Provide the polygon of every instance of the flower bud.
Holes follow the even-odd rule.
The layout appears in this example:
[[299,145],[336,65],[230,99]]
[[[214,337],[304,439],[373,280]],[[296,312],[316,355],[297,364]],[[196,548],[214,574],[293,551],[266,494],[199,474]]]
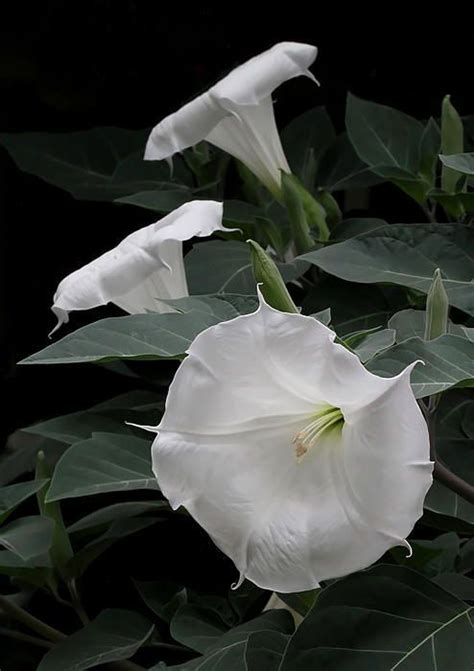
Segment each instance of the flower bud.
[[426,306],[426,319],[424,340],[432,340],[446,333],[448,324],[449,301],[441,277],[440,269],[438,267],[434,273],[432,283],[427,297]]
[[295,313],[299,313],[298,309],[294,303],[288,291],[280,273],[275,263],[257,242],[251,240],[247,240],[251,247],[251,261],[256,282],[261,285],[260,289],[267,303],[272,307],[284,312]]
[[329,238],[329,230],[326,221],[326,212],[324,208],[304,187],[295,176],[281,172],[281,178],[283,199],[287,209],[294,240],[298,252],[303,253],[308,251],[315,245],[315,241],[311,235],[311,229],[314,229],[317,239],[325,241]]

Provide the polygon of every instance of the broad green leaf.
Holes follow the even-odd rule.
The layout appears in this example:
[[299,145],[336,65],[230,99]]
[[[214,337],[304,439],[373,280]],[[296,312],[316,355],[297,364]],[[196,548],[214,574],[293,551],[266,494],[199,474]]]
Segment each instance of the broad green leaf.
[[[259,632],[277,632],[288,636],[294,629],[293,618],[287,610],[274,610],[265,612],[261,615],[230,630],[217,639],[207,651],[205,655],[191,661],[170,668],[175,671],[248,671],[245,662],[245,648],[250,636]],[[161,671],[160,665],[153,666],[149,671]]]
[[399,111],[386,106],[363,100],[350,94],[347,101],[346,116],[346,125],[349,137],[359,157],[377,173],[382,176],[392,179],[405,179],[411,175],[413,179],[418,174],[420,163],[420,143],[423,132],[423,126],[415,119]]
[[443,277],[443,282],[451,304],[469,313],[474,315],[474,259],[468,252],[474,245],[474,230],[470,227],[453,224],[401,224],[382,227],[363,235],[307,253],[299,258],[314,264],[329,273],[349,281],[365,283],[392,283],[412,288],[425,293],[429,291],[434,271],[440,267]]
[[[189,189],[185,190],[182,186],[179,190],[148,190],[122,197],[116,200],[117,203],[133,205],[153,212],[165,214],[180,206],[186,202],[200,198],[199,193],[196,193]],[[237,227],[240,225],[255,225],[260,217],[264,217],[264,212],[257,207],[247,202],[236,200],[225,200],[224,205],[223,220],[224,224],[230,227]]]
[[53,527],[53,522],[48,518],[40,516],[30,516],[20,518],[4,526],[0,530],[0,546],[19,557],[23,564],[29,564],[33,565],[32,560],[42,557],[48,553],[52,543]]
[[289,637],[279,632],[263,631],[251,634],[248,639],[245,648],[245,671],[278,671],[288,643]]
[[75,533],[90,530],[95,528],[104,526],[117,521],[137,517],[144,514],[158,514],[164,511],[169,511],[168,503],[160,501],[126,501],[101,508],[79,519],[68,527],[68,533]]
[[58,644],[44,656],[37,671],[82,671],[97,666],[129,658],[133,656],[152,634],[154,626],[142,616],[132,611],[108,609],[104,611],[93,621]]
[[66,451],[57,464],[46,501],[53,501],[108,492],[129,491],[145,489],[157,490],[158,486],[155,478],[151,471],[150,440],[107,433],[96,433],[89,439],[76,443]]
[[[437,455],[451,470],[474,486],[474,453],[472,446],[474,439],[474,429],[468,421],[474,412],[474,402],[471,397],[459,392],[444,396],[436,416],[436,426],[435,431]],[[424,503],[426,521],[440,528],[457,530],[472,534],[474,533],[474,505],[470,503],[440,483],[435,481],[429,491]]]
[[123,394],[119,396],[85,410],[53,418],[22,429],[22,431],[52,439],[69,444],[88,438],[94,432],[102,432],[135,435],[137,430],[125,423],[124,419],[140,424],[148,424],[157,420],[163,405],[162,395],[138,390],[131,393]]
[[318,597],[321,590],[318,588],[304,592],[286,593],[278,593],[278,597],[286,604],[295,611],[304,617],[314,605]]
[[326,147],[335,137],[334,127],[328,114],[324,107],[317,107],[302,114],[290,122],[281,133],[282,145],[293,173],[297,175],[307,188],[312,188],[314,184],[316,169],[319,161]]
[[170,623],[179,608],[187,603],[188,599],[187,591],[183,586],[171,582],[155,581],[146,582],[134,581],[135,586],[141,597],[150,610],[167,623]]
[[385,220],[374,218],[351,218],[349,219],[345,219],[331,230],[331,241],[340,241],[350,239],[388,225]]
[[[330,305],[331,317],[331,323],[339,336],[347,336],[355,331],[359,331],[386,326],[391,313],[400,307],[400,293],[403,300],[402,305],[406,305],[406,300],[402,290],[397,287],[381,287],[374,285],[364,287],[364,291],[360,291],[360,285],[343,281],[335,277],[323,276],[318,286],[308,292],[303,302],[303,312],[310,315]],[[392,297],[388,294],[397,294]]]
[[298,670],[325,671],[332,669],[339,671],[439,671],[450,668],[460,671],[471,671],[474,657],[474,639],[472,621],[473,609],[419,574],[402,567],[381,565],[338,581],[322,591],[315,605],[290,640],[280,666],[279,671],[294,671]]
[[[104,319],[84,327],[22,361],[23,364],[52,364],[98,362],[106,362],[120,359],[127,360],[136,359],[140,360],[167,359],[181,359],[196,336],[205,329],[213,325],[237,316],[240,314],[231,303],[222,298],[204,296],[181,299],[189,312],[157,314],[151,313]],[[251,312],[255,303],[252,299],[248,303],[240,300],[240,309]],[[178,307],[178,301],[174,301],[174,308]]]
[[114,199],[115,203],[135,206],[164,215],[179,207],[189,201],[195,199],[192,189],[180,188],[159,189],[150,189],[127,195]]
[[[413,551],[413,557],[407,557],[404,563],[408,568],[412,568],[418,570],[428,577],[433,577],[441,574],[455,571],[461,545],[459,537],[453,532],[449,532],[441,535],[432,540],[418,540],[410,541]],[[416,559],[416,554],[422,555],[425,553],[420,566],[416,561],[412,563],[412,559]]]
[[366,188],[376,185],[384,180],[378,175],[364,162],[358,156],[346,133],[337,136],[326,149],[320,160],[316,176],[316,185],[331,192],[343,190]]
[[5,486],[0,488],[0,524],[2,524],[16,507],[43,488],[46,484],[47,480],[43,479],[41,480],[37,480]]
[[110,547],[117,542],[129,536],[144,530],[158,522],[158,518],[134,518],[115,520],[107,530],[101,535],[91,541],[74,554],[67,567],[68,572],[75,578],[80,577],[86,570],[93,561],[94,561]]
[[215,643],[217,638],[221,637],[228,629],[227,625],[218,615],[215,611],[195,604],[183,604],[175,613],[171,621],[170,628],[170,633],[174,640],[200,653],[204,653]]
[[462,174],[470,175],[470,176],[474,175],[474,152],[472,153],[461,153],[448,155],[444,154],[440,154],[439,158],[444,165]]
[[151,189],[179,189],[180,185],[175,181],[189,178],[181,160],[175,162],[173,179],[166,161],[143,161],[143,154],[149,130],[133,131],[110,127],[104,127],[90,130],[70,133],[30,133],[4,134],[0,135],[0,142],[7,150],[20,169],[33,174],[58,187],[64,189],[79,199],[113,201],[121,196]]
[[404,341],[387,350],[370,360],[367,366],[371,372],[386,377],[390,377],[398,374],[409,364],[418,360],[423,361],[425,365],[417,365],[411,375],[411,383],[415,396],[419,398],[439,393],[460,384],[472,386],[474,376],[474,343],[457,336],[447,334],[431,341],[424,341],[416,337]]
[[[190,292],[194,299],[194,294],[214,294],[223,293],[256,294],[256,284],[252,270],[249,245],[236,241],[212,241],[196,244],[185,258],[186,275]],[[308,267],[306,263],[296,260],[290,263],[276,263],[285,282],[289,282],[305,273]]]
[[[402,342],[412,337],[418,337],[423,338],[425,332],[426,312],[422,310],[405,309],[394,314],[390,319],[388,323],[388,328],[396,330],[396,342]],[[459,324],[454,324],[450,319],[448,322],[448,333],[458,336],[466,338],[474,343],[474,328],[463,326]]]
[[368,333],[358,345],[353,349],[363,363],[367,362],[381,352],[392,346],[395,341],[395,331],[391,329],[385,329],[372,333]]
[[474,580],[458,573],[445,573],[437,576],[432,580],[445,590],[462,600],[469,601],[474,601]]

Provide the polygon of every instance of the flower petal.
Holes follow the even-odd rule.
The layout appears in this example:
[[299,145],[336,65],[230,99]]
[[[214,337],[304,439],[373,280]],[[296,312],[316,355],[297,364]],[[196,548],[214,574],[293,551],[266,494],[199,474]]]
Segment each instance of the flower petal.
[[177,153],[202,141],[227,114],[224,109],[215,104],[210,95],[206,92],[185,105],[176,112],[169,115],[153,128],[146,145],[144,157],[145,160],[160,160],[168,158]]
[[[420,506],[431,480],[428,435],[409,386],[408,373],[388,380],[360,372],[363,367],[354,355],[332,342],[335,334],[312,318],[277,312],[261,301],[258,312],[209,328],[195,339],[170,388],[165,413],[152,449],[154,471],[163,492],[174,508],[183,505],[235,564],[241,574],[262,587],[285,593],[314,588],[322,580],[337,577],[368,566],[393,545],[402,544],[420,513]],[[326,385],[331,397],[343,399],[346,421],[342,430],[323,434],[299,462],[295,457],[293,437],[303,428],[320,403],[328,402]],[[398,439],[398,456],[392,452]],[[407,491],[394,502],[395,495]],[[392,419],[388,410],[394,405]]]
[[281,42],[262,53],[252,58],[232,71],[209,90],[210,94],[225,107],[225,101],[229,100],[238,105],[255,105],[264,98],[269,97],[274,90],[284,82],[298,76],[305,75],[315,79],[308,69],[317,57],[317,49],[314,45],[292,42]]
[[195,236],[205,237],[217,230],[227,230],[222,224],[223,204],[215,201],[190,201],[162,219],[127,236],[119,245],[63,279],[56,292],[52,309],[59,319],[58,326],[67,321],[69,311],[88,309],[113,302],[130,313],[169,310],[159,303],[159,299],[178,298],[188,294],[182,255],[182,242]]
[[210,142],[242,161],[271,191],[280,188],[281,178],[280,171],[291,172],[286,158],[283,151],[274,116],[273,104],[270,97],[265,97],[258,104],[241,107],[233,106],[233,114],[226,117],[207,135],[206,139]]

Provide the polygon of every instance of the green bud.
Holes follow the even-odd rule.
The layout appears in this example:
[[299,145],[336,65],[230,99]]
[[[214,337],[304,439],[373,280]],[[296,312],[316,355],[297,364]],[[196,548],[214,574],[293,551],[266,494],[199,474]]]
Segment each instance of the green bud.
[[327,222],[330,226],[334,226],[338,224],[342,221],[342,214],[339,205],[335,199],[330,192],[323,190],[316,195],[317,201],[321,204],[324,209],[326,213],[327,218]]
[[329,230],[326,221],[326,212],[324,208],[305,188],[294,175],[289,174],[282,172],[281,177],[283,200],[286,206],[294,240],[298,253],[305,253],[315,246],[315,241],[311,235],[311,229],[315,230],[316,239],[326,241],[329,237]]
[[427,297],[426,306],[426,318],[424,340],[432,340],[446,333],[448,329],[448,323],[449,301],[441,277],[440,269],[438,268],[434,273],[432,283]]
[[[462,153],[464,148],[464,134],[462,121],[457,111],[450,101],[450,96],[446,95],[443,100],[442,105],[441,128],[441,153],[446,155]],[[450,193],[455,193],[456,185],[460,177],[460,173],[453,169],[443,165],[442,167],[441,184],[443,191]]]
[[267,303],[274,308],[289,313],[299,313],[288,291],[280,273],[275,263],[257,242],[251,240],[247,240],[251,247],[251,260],[255,279],[257,283],[261,285],[260,289]]

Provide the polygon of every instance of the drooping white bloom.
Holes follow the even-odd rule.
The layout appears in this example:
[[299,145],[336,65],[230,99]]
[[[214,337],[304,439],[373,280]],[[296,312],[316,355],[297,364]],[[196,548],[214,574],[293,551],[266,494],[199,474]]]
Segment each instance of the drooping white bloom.
[[180,298],[189,295],[183,261],[182,242],[191,238],[208,236],[217,230],[230,231],[222,225],[223,204],[215,201],[198,200],[186,203],[157,222],[136,231],[129,235],[114,248],[68,276],[61,281],[54,296],[52,309],[58,318],[58,324],[54,330],[67,321],[69,311],[94,308],[112,302],[130,314],[148,312],[168,312],[173,310],[160,300]]
[[165,412],[152,448],[153,468],[162,491],[174,509],[183,505],[235,564],[242,579],[247,578],[263,588],[285,593],[315,588],[321,580],[338,577],[369,566],[393,546],[403,545],[422,511],[424,497],[433,480],[427,428],[410,386],[411,365],[395,378],[382,378],[368,372],[354,354],[334,342],[334,333],[313,318],[278,311],[268,306],[261,296],[258,311],[206,329],[193,342],[170,387]]
[[161,121],[152,131],[145,150],[145,159],[152,160],[165,159],[205,139],[241,161],[274,193],[279,193],[281,180],[280,171],[291,172],[282,147],[275,120],[271,94],[281,83],[303,74],[314,80],[314,76],[308,69],[317,56],[317,48],[311,45],[291,42],[283,42],[276,45],[233,70],[225,77],[207,91]]

